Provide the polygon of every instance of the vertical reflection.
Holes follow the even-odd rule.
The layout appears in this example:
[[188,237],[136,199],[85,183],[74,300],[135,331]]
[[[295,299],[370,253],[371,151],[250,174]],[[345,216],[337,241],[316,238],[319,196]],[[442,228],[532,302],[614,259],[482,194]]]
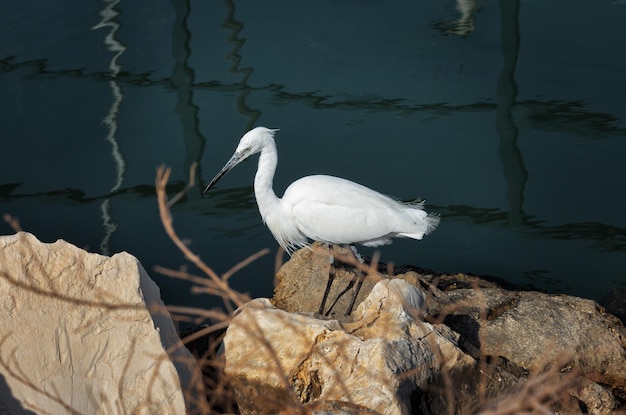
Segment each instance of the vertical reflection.
[[226,29],[230,30],[232,33],[227,40],[233,44],[233,51],[227,56],[233,63],[229,72],[232,74],[243,74],[239,84],[241,85],[240,92],[237,101],[237,109],[239,113],[249,118],[246,131],[254,127],[256,122],[260,116],[261,112],[250,108],[245,101],[250,92],[250,88],[247,84],[249,78],[253,72],[253,68],[238,68],[242,59],[239,51],[245,43],[245,38],[238,38],[239,34],[243,27],[242,23],[235,21],[234,17],[235,11],[234,0],[226,0],[226,5],[228,9],[228,13],[222,25]]
[[[171,78],[177,92],[177,101],[175,109],[181,120],[183,131],[183,139],[185,147],[184,174],[189,174],[191,166],[195,161],[199,167],[200,156],[203,152],[206,140],[202,135],[199,127],[198,106],[193,103],[195,75],[194,71],[188,64],[191,53],[190,41],[191,35],[187,21],[190,11],[190,0],[170,0],[176,14],[172,35],[172,52],[174,59],[174,65]],[[196,182],[197,192],[187,192],[187,198],[200,199],[202,190],[200,182]],[[189,183],[190,177],[186,177]]]
[[519,10],[519,0],[499,0],[502,26],[501,31],[501,45],[503,57],[503,65],[497,86],[497,130],[500,137],[500,143],[498,152],[503,168],[503,172],[508,183],[507,199],[509,206],[509,219],[513,225],[521,225],[524,219],[523,206],[523,199],[524,189],[527,178],[527,172],[524,166],[522,155],[517,145],[518,131],[514,121],[512,113],[517,94],[517,86],[515,80],[515,72],[520,41],[518,16]]
[[434,28],[441,30],[445,33],[463,36],[466,36],[476,30],[474,16],[482,6],[482,2],[479,4],[478,0],[456,0],[455,10],[461,15],[456,20],[439,22],[434,24]]
[[[117,119],[119,108],[123,98],[123,94],[116,78],[122,66],[117,62],[118,57],[124,53],[126,47],[114,37],[120,26],[116,19],[119,14],[114,8],[121,0],[102,0],[105,6],[100,13],[102,20],[91,29],[95,30],[108,27],[109,31],[104,38],[104,44],[107,50],[114,53],[109,64],[109,72],[110,76],[109,85],[111,89],[112,97],[112,102],[107,115],[103,118],[103,123],[108,130],[108,133],[105,138],[111,145],[111,154],[114,162],[116,174],[114,186],[110,189],[110,193],[114,193],[121,188],[126,168],[126,165],[118,143],[116,135],[118,126]],[[101,205],[101,209],[103,222],[103,226],[105,233],[100,245],[100,252],[105,255],[110,255],[110,250],[109,241],[117,226],[112,217],[111,210],[110,198],[106,198]]]

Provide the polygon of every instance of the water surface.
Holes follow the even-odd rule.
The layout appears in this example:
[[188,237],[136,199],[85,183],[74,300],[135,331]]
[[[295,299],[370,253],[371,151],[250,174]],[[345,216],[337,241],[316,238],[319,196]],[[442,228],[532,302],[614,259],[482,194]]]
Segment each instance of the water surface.
[[[293,180],[308,174],[323,173],[345,177],[404,200],[426,199],[428,209],[442,214],[440,229],[420,242],[403,240],[381,249],[383,261],[412,264],[440,271],[496,275],[521,286],[600,299],[612,290],[626,288],[626,226],[624,180],[626,176],[626,80],[626,4],[622,1],[397,1],[248,2],[186,1],[66,1],[62,5],[23,0],[7,2],[0,18],[3,34],[0,40],[0,212],[18,217],[22,227],[47,242],[61,238],[104,255],[126,250],[139,258],[160,286],[167,304],[213,306],[214,299],[189,294],[189,284],[157,275],[154,265],[176,268],[188,265],[165,234],[159,221],[154,187],[155,169],[162,164],[172,167],[171,194],[183,188],[189,179],[189,168],[197,162],[199,181],[173,209],[176,230],[219,274],[266,246],[273,252],[233,276],[234,286],[255,296],[271,296],[276,243],[260,220],[252,189],[255,159],[234,170],[205,198],[201,189],[226,162],[244,131],[258,125],[277,128],[280,162],[274,186],[279,196]],[[0,233],[12,232],[7,223],[1,223]]]

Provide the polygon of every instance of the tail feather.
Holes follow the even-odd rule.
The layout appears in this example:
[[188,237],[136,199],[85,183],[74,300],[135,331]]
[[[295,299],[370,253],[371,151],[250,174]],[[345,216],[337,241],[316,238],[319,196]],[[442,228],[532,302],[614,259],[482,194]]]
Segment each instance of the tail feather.
[[422,240],[423,236],[428,234],[435,230],[438,225],[440,221],[439,215],[434,213],[428,213],[420,209],[415,209],[411,211],[411,212],[414,219],[420,228],[418,232],[404,232],[398,233],[398,235],[409,238]]
[[428,234],[436,229],[440,222],[440,216],[437,214],[433,213],[429,213],[425,218],[427,224],[427,228],[426,229],[425,234]]

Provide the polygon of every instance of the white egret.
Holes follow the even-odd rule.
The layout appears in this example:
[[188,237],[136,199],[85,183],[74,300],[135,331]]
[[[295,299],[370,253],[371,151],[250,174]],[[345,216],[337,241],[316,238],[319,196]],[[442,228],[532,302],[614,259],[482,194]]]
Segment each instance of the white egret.
[[[261,217],[281,247],[291,255],[295,250],[308,245],[313,241],[320,241],[331,245],[350,245],[358,260],[363,261],[354,247],[356,243],[371,247],[390,244],[394,237],[421,239],[438,225],[440,217],[423,211],[423,203],[403,203],[349,180],[327,175],[315,175],[304,177],[292,183],[286,190],[282,198],[277,197],[272,187],[278,159],[274,135],[277,130],[257,126],[243,136],[231,158],[205,188],[204,194],[232,168],[253,154],[260,153],[254,184],[254,191]],[[322,314],[327,295],[332,281],[332,273],[320,308]],[[350,314],[360,283],[346,313]]]

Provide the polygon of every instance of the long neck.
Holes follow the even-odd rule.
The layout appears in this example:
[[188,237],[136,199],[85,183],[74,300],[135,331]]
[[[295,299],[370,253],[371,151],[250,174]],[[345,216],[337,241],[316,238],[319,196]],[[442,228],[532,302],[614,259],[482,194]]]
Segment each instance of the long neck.
[[273,190],[273,180],[278,161],[278,157],[276,147],[274,142],[270,142],[263,147],[260,154],[257,171],[255,176],[254,185],[254,191],[260,213],[265,222],[267,216],[280,201]]

